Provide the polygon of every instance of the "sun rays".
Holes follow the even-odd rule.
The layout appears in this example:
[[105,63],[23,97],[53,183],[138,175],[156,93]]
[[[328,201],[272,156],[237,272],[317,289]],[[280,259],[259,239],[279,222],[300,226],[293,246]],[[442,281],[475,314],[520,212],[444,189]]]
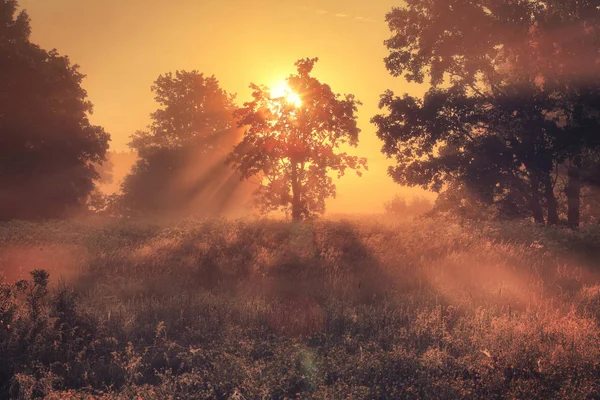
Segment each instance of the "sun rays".
[[296,107],[300,107],[302,104],[302,100],[299,94],[293,91],[285,81],[282,81],[270,89],[270,94],[271,98],[276,99],[283,99],[287,103]]

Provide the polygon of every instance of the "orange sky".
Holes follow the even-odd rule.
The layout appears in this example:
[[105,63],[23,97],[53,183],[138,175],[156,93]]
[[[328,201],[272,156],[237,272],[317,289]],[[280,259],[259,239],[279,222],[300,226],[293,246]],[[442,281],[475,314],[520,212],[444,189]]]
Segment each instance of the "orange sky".
[[309,0],[305,1],[263,0],[21,0],[21,6],[27,10],[32,20],[32,40],[45,48],[56,48],[81,66],[81,71],[87,75],[84,85],[96,109],[91,121],[105,127],[112,135],[112,147],[117,150],[125,149],[128,138],[135,130],[142,129],[149,123],[149,114],[157,108],[149,88],[159,74],[178,69],[195,69],[218,78],[224,90],[237,94],[240,103],[250,98],[249,82],[274,85],[294,70],[293,63],[301,57],[320,57],[314,75],[340,93],[353,93],[364,103],[359,112],[359,125],[362,130],[359,147],[353,153],[368,157],[370,170],[360,179],[350,174],[338,181],[338,197],[327,204],[330,212],[381,211],[383,202],[388,200],[396,193],[411,193],[395,184],[385,171],[390,163],[380,152],[381,145],[369,120],[376,113],[379,95],[389,88],[397,92],[421,92],[422,88],[391,77],[386,71],[383,60],[387,52],[382,42],[390,35],[384,20],[386,14],[399,0]]

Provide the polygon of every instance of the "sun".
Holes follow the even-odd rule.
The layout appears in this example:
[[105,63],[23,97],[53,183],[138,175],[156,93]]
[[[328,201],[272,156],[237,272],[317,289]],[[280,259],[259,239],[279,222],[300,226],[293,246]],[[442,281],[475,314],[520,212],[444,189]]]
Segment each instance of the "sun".
[[271,88],[270,93],[271,97],[275,99],[283,98],[287,103],[296,107],[300,107],[302,103],[300,96],[296,93],[288,86],[287,82],[284,81]]

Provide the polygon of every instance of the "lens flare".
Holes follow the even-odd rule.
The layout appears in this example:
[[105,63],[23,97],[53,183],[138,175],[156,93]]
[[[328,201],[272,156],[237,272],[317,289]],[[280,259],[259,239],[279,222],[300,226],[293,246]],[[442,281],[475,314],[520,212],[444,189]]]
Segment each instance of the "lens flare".
[[287,82],[284,81],[271,88],[270,94],[273,99],[279,99],[283,98],[287,103],[296,107],[300,107],[302,103],[300,96],[296,93],[288,86]]

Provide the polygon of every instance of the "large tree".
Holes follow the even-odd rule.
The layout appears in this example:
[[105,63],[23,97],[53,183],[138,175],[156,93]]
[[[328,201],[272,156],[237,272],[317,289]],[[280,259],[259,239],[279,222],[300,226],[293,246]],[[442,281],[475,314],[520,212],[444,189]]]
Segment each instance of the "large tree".
[[64,217],[73,212],[81,210],[94,186],[93,180],[99,176],[92,165],[103,161],[108,147],[109,136],[101,127],[92,125],[87,118],[92,111],[92,104],[88,101],[86,92],[80,85],[85,76],[80,73],[77,65],[72,65],[67,57],[59,55],[55,50],[49,52],[30,42],[30,20],[24,11],[18,13],[18,3],[13,0],[0,0],[0,219],[31,219]]
[[[593,138],[599,125],[593,111],[597,110],[598,88],[598,9],[594,2],[579,0],[568,2],[544,1],[430,0],[409,0],[405,6],[394,9],[386,16],[393,36],[385,42],[390,52],[385,63],[391,74],[419,83],[429,82],[430,89],[423,99],[406,95],[400,98],[387,91],[380,104],[390,112],[374,118],[386,154],[396,157],[398,165],[389,172],[400,183],[419,185],[438,191],[461,186],[463,193],[474,193],[481,200],[512,212],[525,210],[539,222],[544,222],[544,208],[550,225],[558,222],[558,216],[554,186],[556,166],[569,161],[576,171],[581,150],[596,145]],[[578,225],[576,204],[572,204],[569,218],[571,225]],[[570,198],[579,197],[576,187],[572,184]]]
[[217,78],[194,71],[177,71],[159,76],[152,87],[156,101],[160,106],[151,116],[152,122],[147,131],[138,131],[132,137],[130,147],[137,152],[139,159],[122,185],[122,207],[130,213],[194,213],[217,212],[230,201],[239,184],[239,179],[229,167],[225,166],[225,158],[240,138],[233,115],[235,108],[234,96],[227,93],[220,87]]
[[334,93],[330,87],[310,75],[318,59],[301,59],[295,63],[298,72],[289,76],[286,80],[290,92],[277,94],[267,87],[252,84],[253,99],[236,112],[240,126],[246,128],[242,142],[237,146],[228,159],[241,173],[243,178],[258,177],[260,182],[256,195],[257,203],[264,212],[282,210],[291,215],[293,220],[301,220],[325,212],[325,199],[336,195],[336,187],[330,174],[333,170],[340,177],[349,169],[354,169],[360,176],[362,168],[366,169],[366,159],[351,155],[341,150],[342,146],[357,146],[359,131],[356,121],[357,106],[361,103],[352,95],[343,96]]

